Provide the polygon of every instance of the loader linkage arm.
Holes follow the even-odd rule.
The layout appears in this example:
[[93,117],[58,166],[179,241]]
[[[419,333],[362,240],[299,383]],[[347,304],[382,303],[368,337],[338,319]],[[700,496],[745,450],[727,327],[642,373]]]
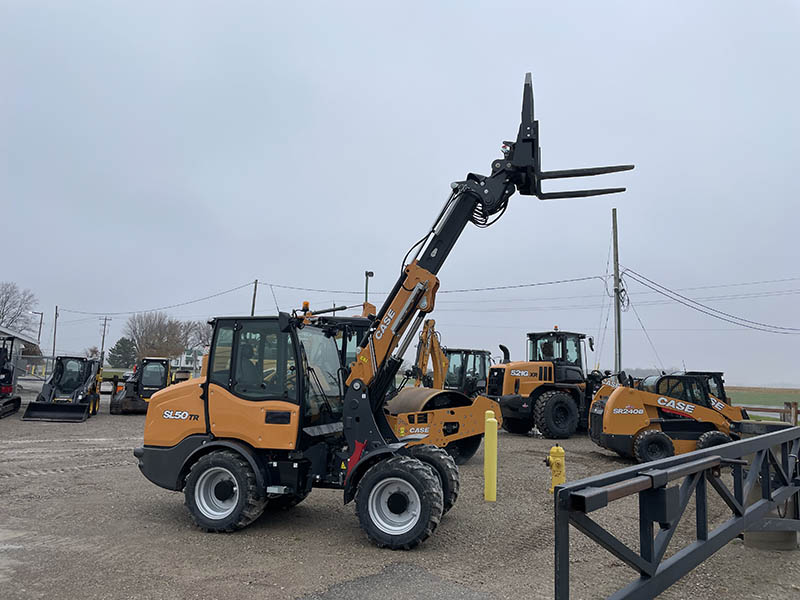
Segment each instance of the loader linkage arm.
[[[634,165],[625,165],[542,172],[538,122],[534,117],[533,89],[530,73],[527,73],[524,86],[521,121],[516,142],[504,142],[502,158],[493,161],[491,176],[468,173],[465,180],[451,184],[452,192],[428,234],[414,246],[417,250],[410,263],[405,266],[397,282],[379,311],[372,328],[365,337],[350,373],[344,411],[344,431],[351,449],[355,441],[386,442],[373,436],[380,430],[385,440],[394,441],[394,436],[382,415],[385,396],[402,362],[402,357],[416,333],[425,315],[432,311],[439,282],[436,276],[468,222],[472,222],[479,227],[489,226],[493,215],[501,216],[514,192],[537,197],[542,200],[584,197],[623,192],[626,188],[609,188],[554,192],[542,192],[542,180],[592,176],[630,170]],[[363,421],[372,413],[368,424]]]

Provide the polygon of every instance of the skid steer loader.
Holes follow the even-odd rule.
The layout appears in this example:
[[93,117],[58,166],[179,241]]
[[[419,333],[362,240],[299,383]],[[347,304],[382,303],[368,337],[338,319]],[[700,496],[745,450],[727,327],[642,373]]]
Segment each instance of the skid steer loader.
[[528,333],[526,361],[510,362],[506,347],[501,347],[505,355],[503,363],[490,368],[487,390],[487,395],[499,402],[503,417],[503,428],[513,434],[527,434],[535,425],[544,437],[553,439],[568,438],[578,430],[587,431],[589,407],[595,392],[599,387],[604,374],[594,370],[587,374],[584,362],[587,340],[592,351],[594,341],[584,334],[555,330],[551,331]]
[[0,339],[0,418],[6,417],[18,411],[21,405],[21,397],[16,393],[17,379],[17,372],[15,362],[14,343],[16,338],[13,336],[2,336]]
[[146,414],[148,407],[148,402],[151,396],[169,385],[170,379],[170,362],[168,358],[150,357],[144,357],[135,366],[133,374],[128,377],[124,383],[122,390],[116,391],[112,396],[109,407],[110,414]]
[[[213,320],[213,338],[205,376],[161,390],[151,397],[144,428],[144,445],[134,450],[141,472],[156,485],[183,492],[190,515],[197,525],[209,531],[233,531],[249,525],[269,506],[287,508],[301,501],[316,487],[342,490],[345,504],[354,500],[359,521],[368,538],[379,547],[410,549],[427,539],[437,527],[444,511],[453,506],[458,493],[458,470],[449,454],[431,445],[408,446],[409,439],[398,439],[384,413],[385,397],[425,316],[433,311],[439,284],[437,275],[468,222],[484,228],[501,215],[514,192],[543,199],[587,196],[621,191],[625,188],[544,193],[540,183],[546,179],[591,175],[628,170],[633,166],[606,167],[549,172],[541,171],[538,123],[533,117],[533,87],[529,73],[524,86],[522,118],[516,141],[505,143],[502,158],[493,161],[490,177],[470,173],[465,180],[452,184],[452,193],[426,235],[409,252],[396,282],[361,341],[349,374],[341,365],[341,350],[323,328],[286,313],[273,317],[226,317]],[[312,182],[305,165],[301,181]],[[377,219],[377,228],[391,226]]]
[[99,359],[68,356],[57,356],[55,362],[52,375],[45,383],[35,401],[29,403],[21,420],[31,421],[82,422],[99,411],[100,399],[100,383],[102,379],[102,370]]
[[595,444],[615,452],[621,456],[635,459],[639,462],[646,462],[726,443],[738,438],[734,431],[738,423],[749,418],[744,408],[731,406],[724,389],[723,373],[691,371],[645,377],[633,387],[627,385],[629,381],[622,373],[615,382],[607,380],[597,392],[590,410],[590,437]]

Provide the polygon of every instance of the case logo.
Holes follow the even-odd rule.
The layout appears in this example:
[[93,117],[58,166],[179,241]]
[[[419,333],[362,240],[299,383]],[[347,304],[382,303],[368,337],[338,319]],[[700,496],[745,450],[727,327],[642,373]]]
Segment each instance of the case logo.
[[375,332],[374,337],[379,340],[381,339],[385,331],[391,324],[392,320],[396,314],[394,310],[389,309]]
[[659,397],[657,401],[658,404],[666,408],[671,409],[689,414],[694,413],[695,405],[673,399],[668,399],[664,397]]

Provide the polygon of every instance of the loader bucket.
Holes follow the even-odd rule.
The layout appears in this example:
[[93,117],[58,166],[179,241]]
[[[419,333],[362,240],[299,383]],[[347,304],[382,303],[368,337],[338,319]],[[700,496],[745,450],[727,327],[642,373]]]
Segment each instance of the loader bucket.
[[21,420],[38,421],[65,422],[83,422],[87,420],[90,408],[89,404],[69,403],[39,402],[32,402],[28,404]]

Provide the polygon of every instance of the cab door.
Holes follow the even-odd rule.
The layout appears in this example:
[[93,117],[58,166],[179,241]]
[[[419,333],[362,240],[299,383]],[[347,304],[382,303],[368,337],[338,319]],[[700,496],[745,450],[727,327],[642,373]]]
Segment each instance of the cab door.
[[293,331],[281,332],[277,319],[256,319],[218,320],[209,363],[207,398],[210,430],[216,437],[238,439],[256,448],[290,450],[297,446],[300,417],[299,404],[301,379],[298,375],[296,348]]

